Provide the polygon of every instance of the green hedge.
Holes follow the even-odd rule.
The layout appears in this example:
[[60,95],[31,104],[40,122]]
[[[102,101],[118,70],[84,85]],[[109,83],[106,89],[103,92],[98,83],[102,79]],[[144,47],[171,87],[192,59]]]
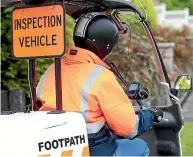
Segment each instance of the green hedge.
[[[2,41],[1,50],[1,89],[7,89],[11,90],[18,89],[25,89],[28,93],[29,95],[28,79],[27,72],[28,74],[27,65],[27,60],[15,60],[12,55],[11,50],[11,23],[11,19],[10,14],[12,9],[10,8],[0,8],[2,9],[1,16],[1,37]],[[52,62],[53,64],[53,59],[38,59],[36,65],[37,63],[37,70],[36,68],[37,74],[37,81],[38,83],[40,77],[45,71]],[[72,37],[74,25],[74,21],[71,17],[67,16],[66,21],[67,44],[68,45],[73,43]]]
[[185,8],[189,8],[190,10],[190,14],[193,15],[193,0],[185,0],[187,1],[183,0],[162,0],[163,3],[166,3],[168,11],[169,10],[181,10]]

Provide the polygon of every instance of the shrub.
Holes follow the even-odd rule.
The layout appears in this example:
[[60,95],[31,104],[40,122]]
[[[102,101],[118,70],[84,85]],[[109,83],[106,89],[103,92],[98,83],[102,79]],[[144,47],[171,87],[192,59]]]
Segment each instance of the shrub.
[[[151,28],[155,27],[157,24],[157,11],[155,10],[154,1],[152,0],[141,0],[143,1],[136,0],[131,1],[139,8],[144,15],[146,15],[147,12],[147,20]],[[134,27],[135,25],[135,29],[136,33],[142,34],[140,33],[146,33],[142,30],[144,29],[139,25],[141,25],[137,16],[132,14],[122,14],[124,15],[120,15],[121,19]],[[141,5],[142,3],[142,7]],[[145,8],[145,12],[144,10]]]
[[[114,61],[115,64],[120,72],[129,84],[133,81],[139,81],[142,85],[143,87],[147,89],[150,94],[152,94],[154,88],[156,84],[157,86],[160,81],[159,80],[159,75],[156,64],[152,49],[148,43],[147,39],[143,36],[138,36],[134,34],[132,34],[132,39],[130,44],[129,46],[129,41],[130,37],[127,33],[127,35],[120,36],[119,43],[113,51],[108,57],[110,60]],[[120,81],[120,83],[124,88],[124,86]]]
[[[15,89],[25,89],[25,90],[29,95],[28,78],[27,61],[25,60],[15,60],[12,55],[11,50],[11,23],[11,19],[10,14],[12,9],[10,8],[2,8],[1,17],[1,37],[2,41],[1,48],[2,48],[1,53],[1,88],[4,89],[14,90]],[[36,63],[37,81],[38,82],[40,77],[45,71],[48,67],[49,65],[53,63],[53,59],[38,59]],[[68,16],[67,15],[66,22],[67,43],[68,44],[73,44],[72,35],[73,31],[74,23],[73,19]]]
[[158,27],[153,30],[153,34],[154,34],[157,41],[158,42],[174,42],[175,44],[174,51],[174,55],[175,59],[191,59],[192,56],[193,58],[193,54],[192,52],[193,44],[192,46],[193,41],[192,39],[192,43],[189,39],[190,39],[190,36],[193,40],[193,34],[192,30],[189,28],[185,26],[184,25],[183,29],[179,30],[175,30],[171,28],[167,27],[166,28],[162,28]]

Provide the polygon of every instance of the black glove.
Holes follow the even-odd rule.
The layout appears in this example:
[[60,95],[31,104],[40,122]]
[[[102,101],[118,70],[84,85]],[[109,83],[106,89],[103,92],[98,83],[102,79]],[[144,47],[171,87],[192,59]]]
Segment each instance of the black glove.
[[160,122],[163,118],[163,111],[160,109],[155,108],[151,107],[147,107],[149,111],[151,111],[154,116],[154,118],[153,122],[157,122],[156,123]]

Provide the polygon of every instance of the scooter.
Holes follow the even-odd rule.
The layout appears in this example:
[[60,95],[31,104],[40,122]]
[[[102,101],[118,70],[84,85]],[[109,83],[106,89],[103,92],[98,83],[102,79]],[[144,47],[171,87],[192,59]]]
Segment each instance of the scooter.
[[[78,1],[70,0],[39,1],[27,0],[2,0],[2,6],[9,6],[14,7],[12,14],[12,38],[13,56],[17,59],[29,59],[29,83],[31,91],[31,95],[33,110],[25,112],[14,113],[10,111],[5,112],[1,112],[0,119],[0,156],[13,157],[11,156],[30,157],[37,157],[83,156],[89,156],[89,148],[86,125],[83,116],[78,113],[61,111],[62,93],[61,86],[61,74],[60,59],[65,52],[65,15],[68,14],[76,20],[83,14],[91,12],[100,12],[106,14],[113,19],[117,26],[120,34],[124,34],[128,30],[124,22],[121,22],[118,15],[125,10],[137,14],[139,20],[144,27],[153,51],[162,81],[160,83],[166,92],[168,102],[172,105],[164,106],[156,106],[163,111],[164,118],[160,123],[156,123],[146,132],[138,137],[147,142],[151,152],[150,156],[182,156],[182,150],[180,137],[180,133],[184,126],[184,122],[180,102],[177,96],[179,90],[190,90],[192,87],[192,78],[188,75],[179,75],[176,80],[174,87],[172,87],[163,61],[154,37],[144,15],[140,11],[134,4],[126,0],[82,0]],[[56,85],[56,111],[37,111],[35,76],[35,60],[39,58],[55,58],[55,65],[57,70],[55,71]],[[136,100],[139,106],[135,106],[136,111],[145,106],[142,101],[147,99],[149,96],[148,92],[142,89],[140,82],[133,82],[128,84],[112,65],[114,72],[123,82],[127,87],[127,94],[130,99]],[[53,46],[47,47],[40,49],[30,46],[28,42],[21,46],[21,44],[24,40],[23,36],[38,36],[41,32],[45,32],[44,37],[40,36],[39,40],[46,38],[52,33],[51,38],[52,45],[63,43],[56,48]],[[42,28],[43,24],[37,28],[30,28],[30,24],[35,20],[39,20],[44,17],[52,20],[53,16],[57,17],[57,27],[53,26],[48,28]],[[28,23],[28,29],[21,25],[21,19],[25,19]],[[185,89],[180,85],[185,82],[188,82]],[[57,39],[61,42],[57,43]],[[38,44],[46,44],[41,42]]]

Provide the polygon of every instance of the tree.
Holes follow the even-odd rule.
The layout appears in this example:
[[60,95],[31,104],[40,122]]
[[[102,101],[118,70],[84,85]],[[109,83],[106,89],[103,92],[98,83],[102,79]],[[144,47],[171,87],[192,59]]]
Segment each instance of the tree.
[[[133,3],[138,7],[144,12],[144,10],[143,10],[144,8],[147,14],[147,19],[151,27],[154,27],[157,23],[157,14],[154,4],[154,0],[133,0]],[[140,5],[142,4],[142,6]],[[141,1],[141,4],[140,3]]]
[[162,0],[163,3],[166,3],[168,11],[169,10],[181,10],[185,8],[189,8],[191,16],[192,14],[193,16],[193,0],[185,0],[187,1],[181,0]]
[[[151,27],[154,27],[157,23],[157,13],[154,6],[154,1],[152,0],[132,0],[133,3],[139,8],[141,12],[145,15],[147,14],[147,20]],[[120,16],[129,23],[131,22],[130,19],[131,21],[131,16],[133,20],[134,17],[133,16],[125,15]],[[138,21],[138,19],[136,18],[134,19]]]
[[[14,90],[15,89],[25,89],[25,90],[29,95],[28,75],[27,64],[28,64],[26,60],[15,60],[12,55],[11,50],[11,19],[10,14],[12,9],[10,8],[0,8],[2,9],[1,16],[1,36],[2,42],[1,46],[2,50],[1,57],[1,88],[4,89]],[[38,59],[36,63],[37,64],[36,68],[37,82],[38,82],[40,77],[51,64],[53,63],[53,59]],[[73,19],[69,16],[67,16],[66,21],[66,23],[67,45],[72,44],[73,44],[72,35],[73,33],[74,23]]]
[[[157,25],[157,12],[154,5],[154,0],[132,0],[132,1],[140,10],[147,18],[148,23],[152,29],[154,27]],[[146,32],[143,29],[143,28],[137,16],[132,14],[122,14],[124,15],[120,15],[121,20],[127,22],[130,26],[130,27],[135,29],[131,31],[134,33],[141,34],[143,34]]]

